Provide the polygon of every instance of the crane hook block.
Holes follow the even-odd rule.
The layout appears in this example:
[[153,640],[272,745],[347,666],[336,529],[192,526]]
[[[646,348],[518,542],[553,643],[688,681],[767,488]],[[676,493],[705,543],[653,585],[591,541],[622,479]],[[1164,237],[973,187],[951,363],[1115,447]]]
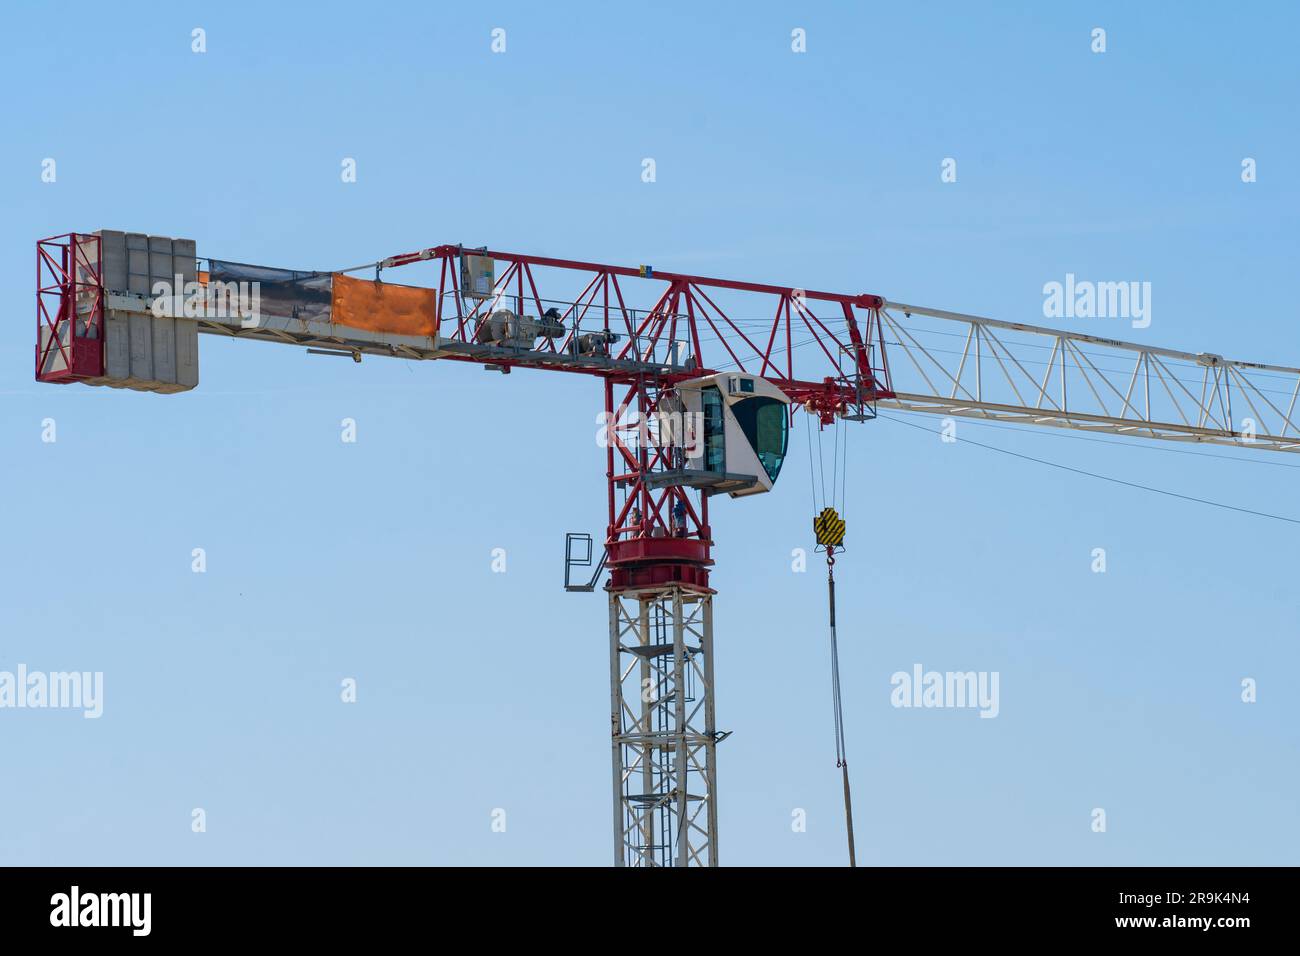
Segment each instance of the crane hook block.
[[821,546],[834,547],[842,547],[846,528],[845,522],[838,514],[834,508],[826,507],[819,515],[814,518],[813,525],[817,544]]

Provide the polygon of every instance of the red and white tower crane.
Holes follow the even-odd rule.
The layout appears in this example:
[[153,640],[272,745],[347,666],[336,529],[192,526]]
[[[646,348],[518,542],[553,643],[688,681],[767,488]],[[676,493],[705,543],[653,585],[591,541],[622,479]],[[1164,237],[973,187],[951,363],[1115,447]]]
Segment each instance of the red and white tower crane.
[[[601,381],[606,419],[607,523],[602,550],[586,536],[570,535],[566,548],[566,587],[592,591],[603,570],[608,572],[613,829],[615,865],[718,865],[716,723],[710,499],[723,492],[737,498],[771,489],[781,466],[793,412],[800,406],[823,423],[870,420],[878,407],[1178,441],[1218,443],[1260,450],[1300,452],[1300,431],[1294,419],[1300,371],[891,302],[874,293],[837,293],[507,252],[444,244],[335,272],[282,270],[199,257],[193,241],[107,231],[61,235],[37,243],[37,380],[122,387],[168,393],[198,385],[197,333],[301,346],[318,352],[471,362],[502,372],[533,369],[590,375]],[[572,565],[597,566],[589,582],[568,579]],[[391,281],[399,268],[425,284],[400,286]]]

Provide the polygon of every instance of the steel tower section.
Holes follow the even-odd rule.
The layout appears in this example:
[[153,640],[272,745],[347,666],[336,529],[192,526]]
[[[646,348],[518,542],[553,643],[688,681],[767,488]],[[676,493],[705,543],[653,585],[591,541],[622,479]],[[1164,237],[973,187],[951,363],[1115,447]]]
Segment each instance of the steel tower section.
[[717,866],[716,746],[721,738],[715,723],[712,592],[676,584],[609,591],[614,850],[616,866]]

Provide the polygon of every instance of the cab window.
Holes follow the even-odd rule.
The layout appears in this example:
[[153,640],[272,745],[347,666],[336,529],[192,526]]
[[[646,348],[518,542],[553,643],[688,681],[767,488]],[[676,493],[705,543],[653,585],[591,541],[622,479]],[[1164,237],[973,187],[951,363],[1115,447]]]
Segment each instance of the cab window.
[[723,401],[719,389],[711,386],[702,389],[702,402],[704,445],[704,469],[711,472],[722,473],[726,471],[725,438],[725,420],[723,412]]
[[754,397],[736,402],[731,409],[743,432],[756,453],[770,480],[775,482],[787,451],[788,433],[788,422],[786,405],[777,399],[766,397]]

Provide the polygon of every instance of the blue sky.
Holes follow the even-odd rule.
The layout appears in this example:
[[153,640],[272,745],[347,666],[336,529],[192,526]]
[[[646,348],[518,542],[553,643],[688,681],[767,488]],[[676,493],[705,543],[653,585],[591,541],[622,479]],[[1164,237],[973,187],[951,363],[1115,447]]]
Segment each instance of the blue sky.
[[[104,671],[104,715],[1,709],[0,863],[606,864],[609,860],[608,671],[604,598],[559,589],[563,532],[604,527],[603,453],[593,442],[597,381],[521,371],[506,378],[454,363],[340,362],[273,345],[201,339],[201,387],[165,397],[32,382],[34,241],[51,234],[108,227],[196,238],[201,254],[286,267],[335,268],[444,242],[839,290],[1041,324],[1042,285],[1067,274],[1153,283],[1153,323],[1122,338],[1250,360],[1300,366],[1290,283],[1297,256],[1295,12],[1279,5],[1240,12],[1208,4],[654,4],[314,5],[308,14],[272,4],[28,4],[3,11],[0,325],[0,669]],[[851,431],[847,555],[839,562],[841,654],[860,861],[884,864],[1295,864],[1300,846],[1294,526],[1178,502],[939,440],[883,419]],[[830,713],[823,576],[791,573],[790,550],[809,544],[812,503],[802,434],[773,495],[716,503],[715,620],[719,677],[721,861],[728,864],[839,865],[845,857]],[[1291,456],[1177,454],[971,425],[964,435],[1019,452],[1162,488],[1298,518]],[[890,706],[890,674],[914,666],[1000,673],[1000,716]],[[358,421],[358,442],[339,442],[341,418]],[[958,182],[939,182],[943,158],[958,159]],[[345,677],[358,680],[358,703],[339,702]],[[342,158],[357,159],[358,182],[340,182]],[[1241,182],[1242,158],[1257,159],[1258,182]],[[506,548],[508,572],[492,573],[491,549]],[[1107,52],[1090,52],[1092,28],[1107,30]],[[790,52],[793,28],[807,30],[807,53]],[[191,833],[192,808],[207,811],[207,833]],[[194,547],[207,550],[207,573],[190,572]],[[207,53],[190,52],[193,28],[206,29]],[[1258,681],[1258,703],[1240,701],[1246,677]],[[657,182],[641,182],[642,158],[656,159]],[[1094,547],[1108,553],[1107,573],[1091,573]],[[41,182],[42,159],[57,160],[57,182]],[[1093,808],[1107,810],[1107,833],[1091,831]],[[40,441],[44,418],[56,419],[58,442]],[[495,27],[506,29],[506,53],[488,49]],[[491,832],[493,809],[507,810],[507,832]]]

